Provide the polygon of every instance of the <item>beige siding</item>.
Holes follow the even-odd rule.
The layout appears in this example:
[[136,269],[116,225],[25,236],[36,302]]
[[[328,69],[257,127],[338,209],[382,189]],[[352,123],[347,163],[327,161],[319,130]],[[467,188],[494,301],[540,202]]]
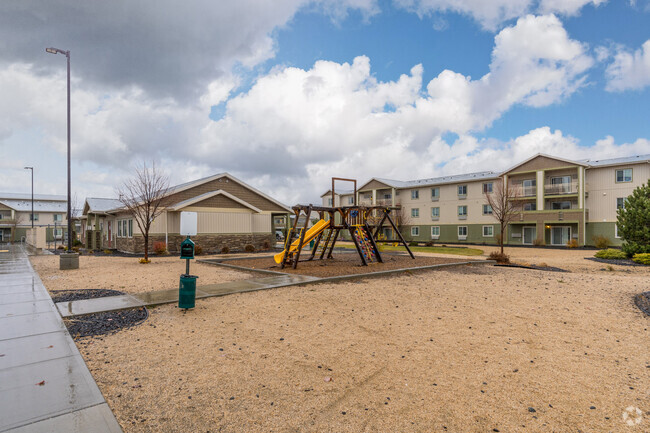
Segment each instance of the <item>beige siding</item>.
[[[586,170],[586,179],[588,196],[586,200],[586,207],[589,211],[589,221],[594,222],[615,222],[617,217],[617,198],[624,198],[631,194],[634,189],[642,184],[647,182],[650,177],[650,164],[645,163],[643,164],[632,164],[628,166],[620,166],[597,168],[593,168]],[[616,183],[615,179],[616,169],[633,168],[633,181],[628,183]]]
[[253,214],[252,217],[252,233],[271,233],[271,214]]
[[543,156],[540,155],[527,162],[515,167],[505,174],[509,176],[516,173],[543,170],[548,170],[556,168],[571,166],[575,166],[575,164]]

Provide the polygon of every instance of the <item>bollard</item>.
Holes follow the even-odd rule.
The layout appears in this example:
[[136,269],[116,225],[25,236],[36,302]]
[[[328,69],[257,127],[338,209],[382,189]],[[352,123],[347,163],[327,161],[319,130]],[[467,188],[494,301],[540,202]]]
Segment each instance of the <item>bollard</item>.
[[187,309],[195,307],[196,287],[196,281],[198,278],[198,276],[190,275],[186,274],[182,274],[180,278],[179,291],[179,308]]

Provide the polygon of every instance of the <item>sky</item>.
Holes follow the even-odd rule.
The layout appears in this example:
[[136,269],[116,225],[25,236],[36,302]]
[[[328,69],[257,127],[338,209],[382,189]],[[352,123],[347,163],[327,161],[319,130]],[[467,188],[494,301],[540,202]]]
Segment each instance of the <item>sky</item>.
[[202,0],[79,1],[75,0],[3,0],[0,4],[0,192],[29,192],[30,172],[22,167],[33,166],[35,193],[66,194],[66,56],[45,53],[46,46],[71,51],[72,151],[72,191],[78,197],[111,197],[138,164],[153,162],[169,176],[172,185],[225,171],[287,204],[318,203],[334,177],[356,178],[361,184],[373,177],[407,180],[488,170],[501,171],[540,152],[569,159],[601,159],[650,153],[650,0],[240,0],[233,2]]

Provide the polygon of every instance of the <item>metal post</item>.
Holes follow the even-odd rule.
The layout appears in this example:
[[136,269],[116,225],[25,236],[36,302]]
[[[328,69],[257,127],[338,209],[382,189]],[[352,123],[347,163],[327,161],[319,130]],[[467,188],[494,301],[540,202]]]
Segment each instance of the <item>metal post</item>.
[[67,193],[68,197],[67,204],[68,232],[68,252],[72,252],[72,226],[71,203],[71,166],[70,162],[71,146],[71,111],[70,104],[71,106],[70,91],[70,50],[64,52],[67,59]]
[[31,171],[31,223],[31,227],[33,230],[34,226],[34,180],[33,167],[24,167],[24,169],[30,169]]

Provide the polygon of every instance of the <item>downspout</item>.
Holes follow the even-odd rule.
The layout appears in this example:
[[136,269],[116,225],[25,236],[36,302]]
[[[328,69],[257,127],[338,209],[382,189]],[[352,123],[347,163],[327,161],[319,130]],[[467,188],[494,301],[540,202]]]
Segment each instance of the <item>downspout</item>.
[[168,213],[169,212],[165,211],[165,246],[167,250],[169,250],[168,245]]

